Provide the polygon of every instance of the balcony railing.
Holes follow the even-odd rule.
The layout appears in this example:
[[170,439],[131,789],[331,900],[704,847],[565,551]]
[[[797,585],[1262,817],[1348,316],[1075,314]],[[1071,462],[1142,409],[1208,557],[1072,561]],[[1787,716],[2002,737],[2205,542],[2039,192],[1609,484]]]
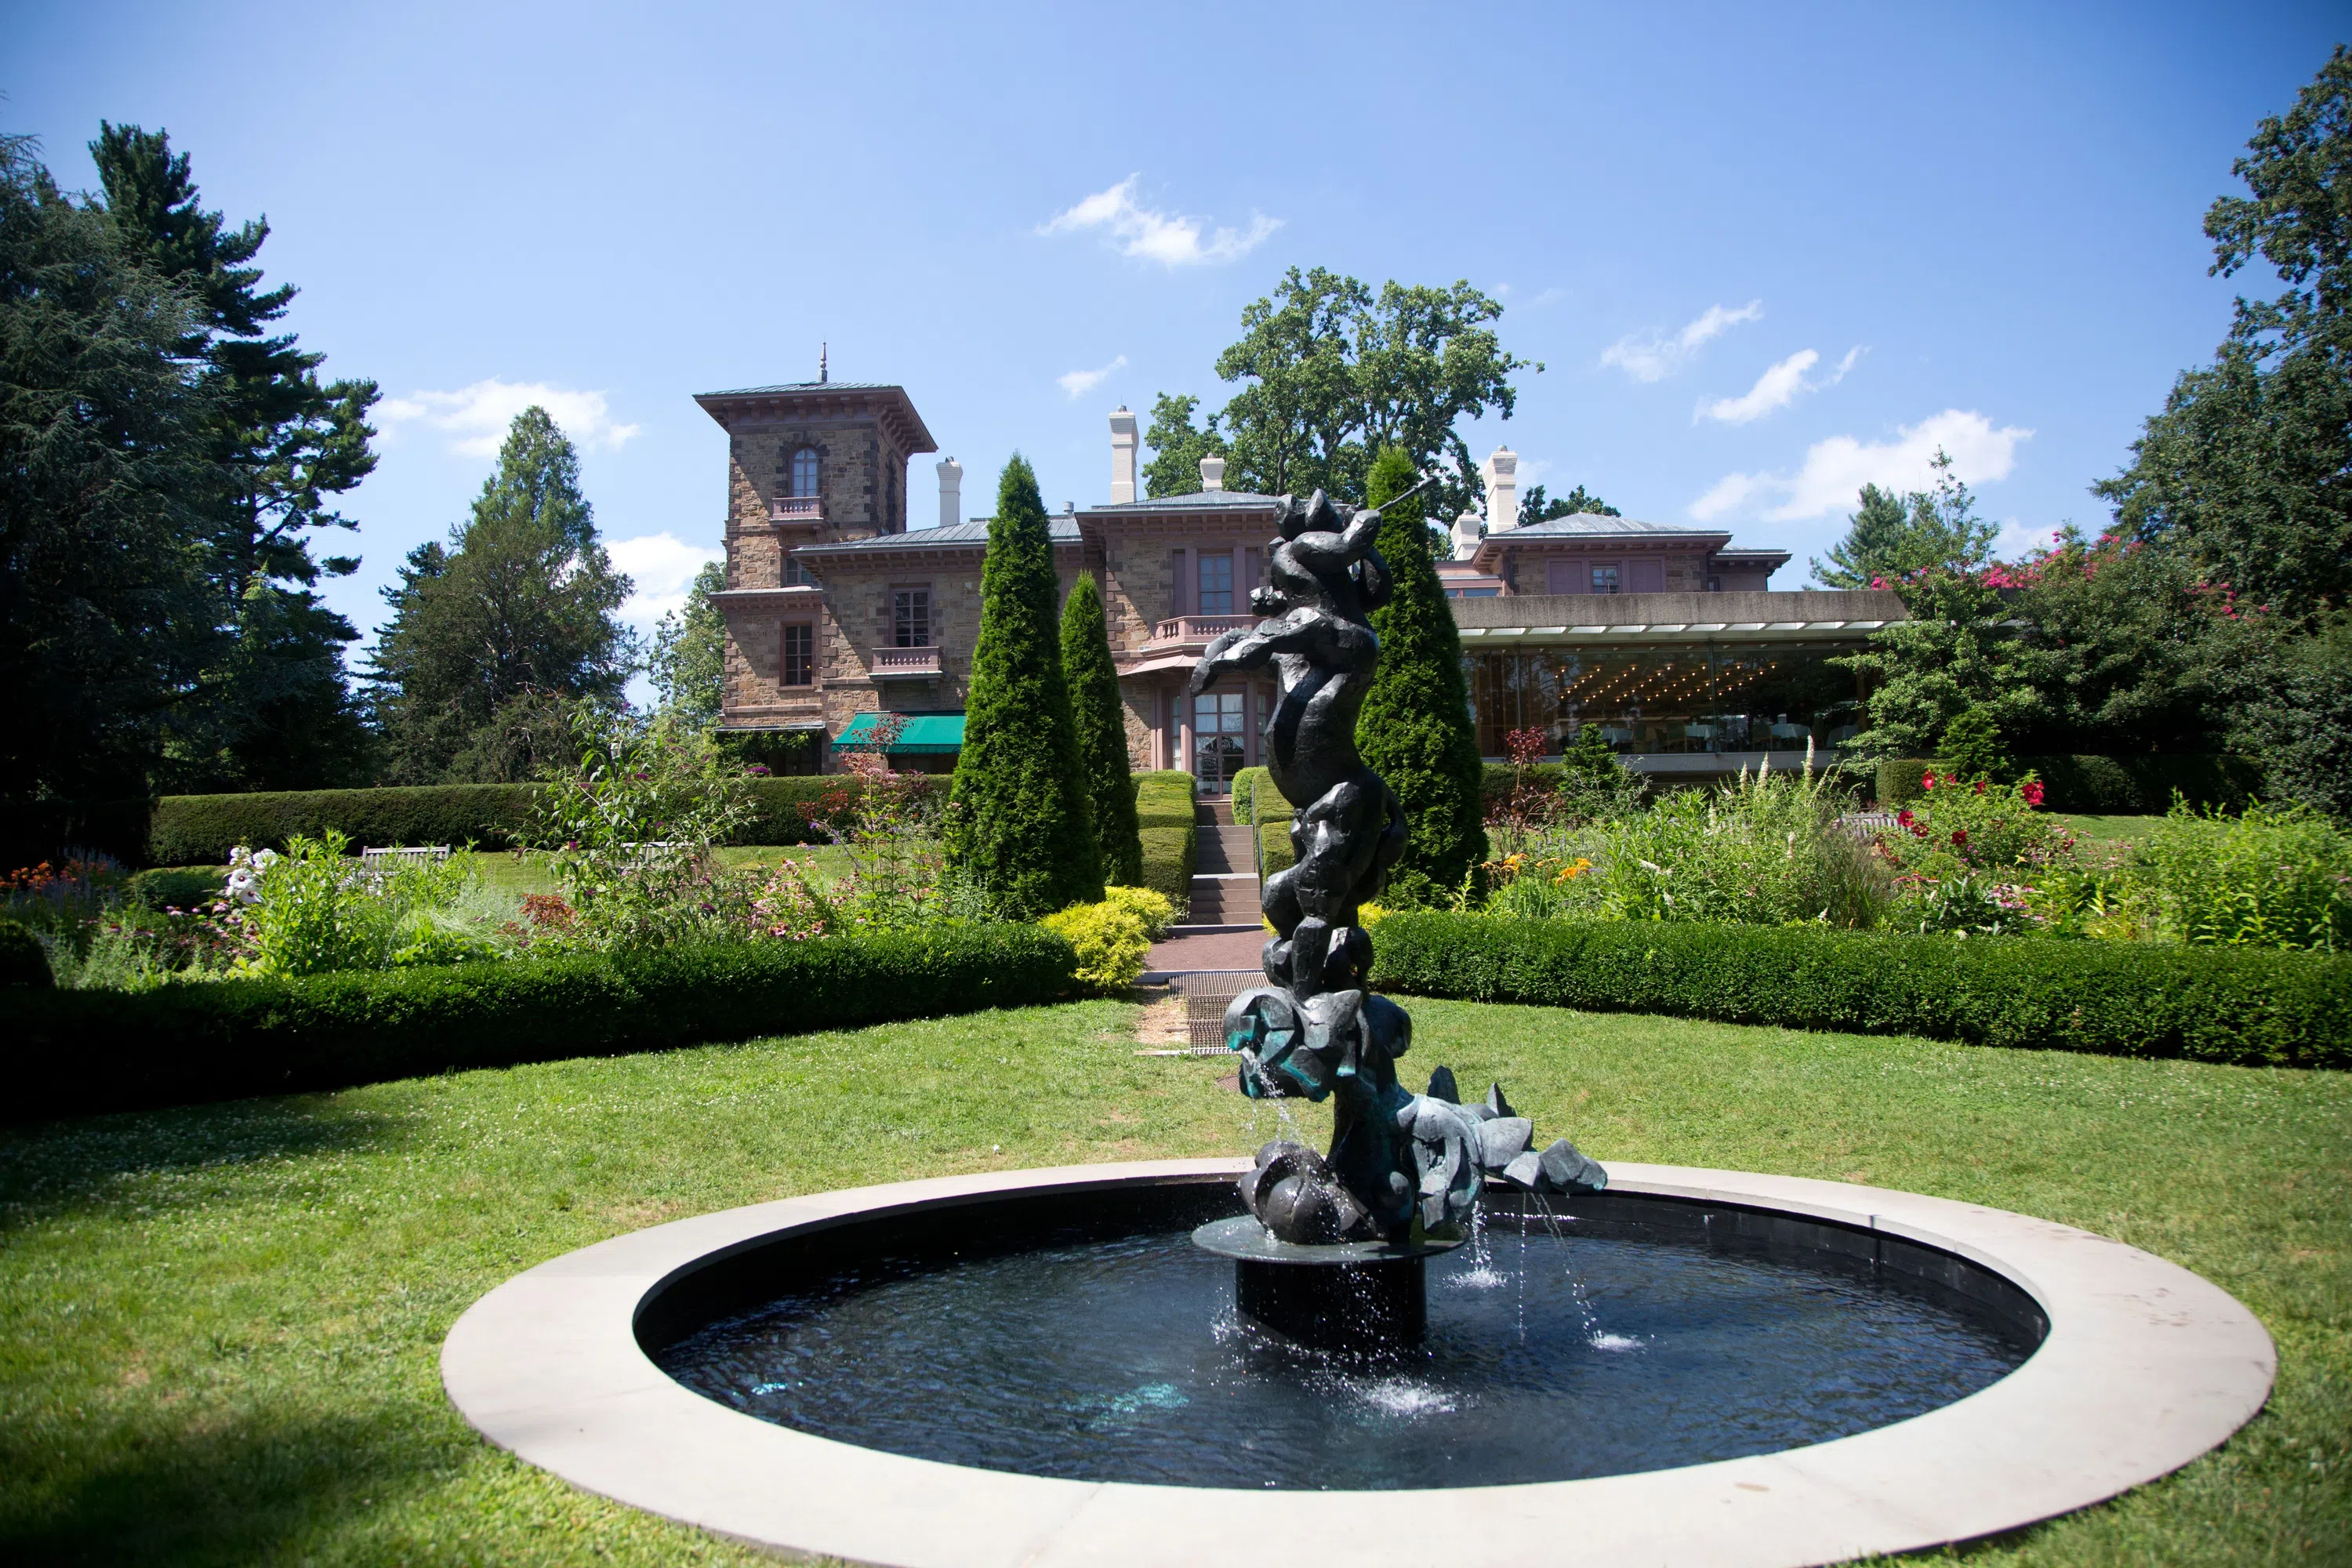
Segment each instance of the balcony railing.
[[875,649],[869,674],[874,679],[935,678],[941,673],[940,649],[936,646],[918,647],[885,647]]
[[1259,617],[1247,615],[1224,615],[1221,616],[1185,616],[1155,623],[1150,641],[1152,645],[1204,643],[1227,631],[1253,626]]
[[822,496],[795,496],[773,499],[769,506],[771,523],[801,523],[822,522],[824,517]]

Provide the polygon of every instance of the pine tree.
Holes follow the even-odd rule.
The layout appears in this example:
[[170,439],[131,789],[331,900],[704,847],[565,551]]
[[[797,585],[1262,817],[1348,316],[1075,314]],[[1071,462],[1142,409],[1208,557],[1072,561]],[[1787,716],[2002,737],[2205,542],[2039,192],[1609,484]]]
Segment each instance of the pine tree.
[[950,851],[958,867],[978,885],[994,910],[1009,919],[1032,920],[1077,902],[1100,901],[1103,881],[1069,696],[1060,660],[1055,612],[1057,591],[1047,519],[1032,467],[1016,454],[1003,469],[982,571],[981,625],[972,658],[963,741],[951,788]]
[[1140,879],[1139,828],[1127,743],[1125,714],[1108,641],[1103,601],[1092,573],[1081,573],[1068,598],[1061,622],[1062,667],[1070,699],[1081,768],[1085,777],[1103,876],[1107,882],[1134,887]]
[[297,292],[285,283],[264,291],[255,258],[270,232],[262,219],[228,228],[220,212],[203,210],[187,154],[172,152],[167,135],[104,122],[89,150],[104,186],[106,208],[123,247],[183,292],[192,307],[178,354],[195,368],[208,416],[194,444],[205,475],[186,498],[196,522],[194,552],[213,590],[213,642],[195,691],[172,710],[167,784],[184,789],[298,788],[357,782],[366,764],[367,735],[343,666],[342,648],[359,634],[314,591],[319,577],[349,574],[359,563],[347,554],[314,558],[310,540],[320,531],[354,529],[331,505],[375,468],[365,416],[379,394],[371,380],[320,381],[323,354],[300,349],[294,334],[272,331]]
[[371,677],[395,782],[429,783],[526,778],[570,748],[566,727],[570,707],[581,699],[616,704],[634,662],[634,643],[614,616],[631,587],[599,544],[590,506],[579,491],[577,454],[544,409],[533,405],[519,416],[467,522],[453,531],[449,547],[430,542],[409,553],[397,585],[384,591],[394,615],[381,633]]
[[[1483,763],[1477,749],[1456,630],[1432,560],[1421,501],[1417,499],[1383,512],[1377,547],[1394,584],[1391,597],[1370,618],[1380,640],[1379,673],[1360,716],[1356,740],[1360,752],[1402,800],[1411,826],[1408,846],[1390,879],[1390,902],[1426,902],[1459,888],[1484,865],[1486,848],[1482,801]],[[1375,505],[1412,487],[1414,466],[1406,453],[1391,447],[1375,458],[1368,478],[1368,500]]]

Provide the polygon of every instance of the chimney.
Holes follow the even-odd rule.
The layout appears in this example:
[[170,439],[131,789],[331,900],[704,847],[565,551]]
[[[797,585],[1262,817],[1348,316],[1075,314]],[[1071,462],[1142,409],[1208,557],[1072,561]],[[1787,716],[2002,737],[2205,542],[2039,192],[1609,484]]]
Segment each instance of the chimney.
[[936,467],[939,480],[940,499],[940,526],[951,526],[961,521],[960,491],[962,470],[961,465],[951,456],[940,461]]
[[1116,504],[1137,500],[1138,427],[1137,416],[1123,405],[1109,416],[1111,434],[1111,468],[1110,502]]
[[1456,561],[1467,561],[1474,556],[1481,540],[1480,520],[1475,512],[1465,508],[1454,522],[1452,531],[1453,544],[1453,558]]
[[1199,466],[1203,491],[1215,492],[1224,489],[1223,479],[1227,462],[1223,457],[1211,456],[1201,458]]
[[1486,491],[1488,532],[1497,532],[1517,527],[1518,505],[1516,474],[1517,456],[1507,447],[1498,447],[1482,465],[1481,471]]

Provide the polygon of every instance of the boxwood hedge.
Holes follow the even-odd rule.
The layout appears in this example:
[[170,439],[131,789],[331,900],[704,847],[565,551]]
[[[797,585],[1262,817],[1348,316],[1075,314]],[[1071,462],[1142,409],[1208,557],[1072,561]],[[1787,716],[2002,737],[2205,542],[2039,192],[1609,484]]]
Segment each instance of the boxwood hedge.
[[[2044,809],[2067,813],[2159,815],[2168,810],[2176,790],[2194,805],[2213,805],[2238,811],[2263,792],[2261,764],[2249,758],[2212,754],[2108,756],[2095,754],[2024,756],[2016,760],[2020,771],[2032,770],[2045,785]],[[1876,795],[1882,808],[1909,804],[1922,795],[1921,781],[1927,770],[1948,771],[1949,763],[1931,759],[1889,759],[1876,765]]]
[[0,1059],[11,1086],[5,1118],[21,1120],[284,1092],[319,1090],[404,1077],[573,1057],[625,1053],[1045,1002],[1075,990],[1076,954],[1066,940],[1034,926],[975,925],[794,942],[740,943],[612,956],[585,955],[284,979],[175,984],[144,993],[0,989]]
[[1142,885],[1163,894],[1181,911],[1188,904],[1195,860],[1195,780],[1191,773],[1175,769],[1143,773],[1135,779],[1142,858]]
[[2352,958],[2240,949],[2035,939],[1956,940],[1814,930],[1682,923],[1536,921],[1417,911],[1386,918],[1375,928],[1375,984],[1399,992],[1475,1000],[1647,1013],[1815,1029],[1909,1034],[1978,1044],[2304,1067],[2352,1068]]

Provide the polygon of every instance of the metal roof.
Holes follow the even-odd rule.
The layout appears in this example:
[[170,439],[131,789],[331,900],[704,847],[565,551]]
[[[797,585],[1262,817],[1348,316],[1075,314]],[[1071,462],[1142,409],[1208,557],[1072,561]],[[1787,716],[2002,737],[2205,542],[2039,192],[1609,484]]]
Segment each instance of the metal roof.
[[694,394],[698,397],[724,397],[773,395],[797,392],[845,390],[852,391],[898,390],[898,384],[862,383],[824,381],[791,384],[775,384],[767,385]]
[[1585,512],[1534,522],[1487,534],[1488,541],[1513,542],[1524,539],[1568,539],[1591,537],[1620,538],[1633,536],[1665,535],[1693,540],[1730,536],[1725,531],[1656,523],[1633,519]]
[[[957,523],[853,540],[802,545],[794,553],[862,553],[907,550],[985,548],[991,519],[974,519]],[[1077,545],[1082,541],[1076,523],[1066,515],[1048,518],[1049,539],[1054,545]]]

